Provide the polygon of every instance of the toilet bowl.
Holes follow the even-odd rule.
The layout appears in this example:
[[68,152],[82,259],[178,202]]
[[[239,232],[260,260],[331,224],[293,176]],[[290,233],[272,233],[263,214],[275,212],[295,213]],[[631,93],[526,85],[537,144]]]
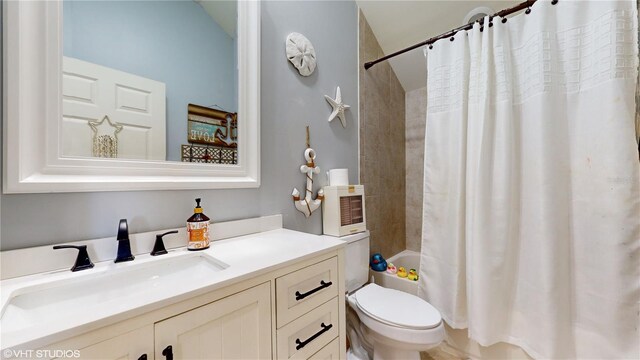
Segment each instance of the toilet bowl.
[[393,289],[384,288],[374,284],[369,284],[347,296],[348,303],[356,312],[365,328],[365,334],[373,344],[373,360],[404,359],[420,359],[419,352],[427,350],[440,344],[444,338],[445,332],[440,313],[427,302],[416,296]]
[[369,231],[341,237],[347,244],[345,248],[345,286],[347,293],[347,301],[360,320],[360,327],[365,338],[361,343],[373,343],[373,360],[401,359],[405,360],[420,359],[419,352],[429,349],[438,345],[444,340],[445,332],[441,316],[437,309],[421,298],[395,289],[385,288],[373,283],[368,284],[370,247]]

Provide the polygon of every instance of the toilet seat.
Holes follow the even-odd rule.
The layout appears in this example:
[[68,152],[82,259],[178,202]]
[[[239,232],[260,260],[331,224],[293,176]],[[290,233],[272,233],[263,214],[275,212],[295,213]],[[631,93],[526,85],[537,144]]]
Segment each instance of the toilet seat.
[[367,285],[355,292],[354,297],[356,304],[361,311],[377,321],[389,325],[402,328],[416,330],[424,330],[436,328],[443,322],[440,313],[430,304],[424,300],[416,296],[394,289],[384,288],[373,283]]

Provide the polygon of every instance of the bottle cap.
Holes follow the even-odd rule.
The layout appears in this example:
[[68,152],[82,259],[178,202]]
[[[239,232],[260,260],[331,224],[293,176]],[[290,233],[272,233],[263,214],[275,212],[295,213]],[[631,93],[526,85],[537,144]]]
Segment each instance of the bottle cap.
[[200,205],[201,200],[200,198],[196,198],[195,200],[197,204],[197,205],[194,209],[194,213],[202,213],[203,211]]

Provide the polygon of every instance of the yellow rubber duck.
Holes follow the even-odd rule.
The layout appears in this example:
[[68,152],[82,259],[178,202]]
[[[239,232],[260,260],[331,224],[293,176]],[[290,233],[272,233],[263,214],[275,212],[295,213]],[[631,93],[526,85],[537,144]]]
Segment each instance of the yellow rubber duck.
[[411,269],[409,270],[408,279],[413,281],[417,281],[419,277],[415,269]]
[[405,268],[405,267],[400,266],[402,267],[398,267],[397,274],[398,277],[405,278],[407,277],[407,272]]

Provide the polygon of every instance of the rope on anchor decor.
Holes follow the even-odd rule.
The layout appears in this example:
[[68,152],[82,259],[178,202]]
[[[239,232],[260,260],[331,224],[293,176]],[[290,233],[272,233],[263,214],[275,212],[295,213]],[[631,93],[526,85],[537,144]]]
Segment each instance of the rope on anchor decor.
[[296,209],[304,214],[308,218],[313,212],[319,208],[324,197],[324,193],[322,189],[319,190],[317,194],[316,199],[312,199],[313,193],[313,174],[320,174],[320,169],[315,163],[316,153],[310,146],[310,138],[309,125],[306,128],[306,148],[304,155],[306,161],[305,165],[300,166],[300,171],[306,174],[306,190],[304,199],[301,199],[299,191],[295,187],[292,193],[292,196]]

